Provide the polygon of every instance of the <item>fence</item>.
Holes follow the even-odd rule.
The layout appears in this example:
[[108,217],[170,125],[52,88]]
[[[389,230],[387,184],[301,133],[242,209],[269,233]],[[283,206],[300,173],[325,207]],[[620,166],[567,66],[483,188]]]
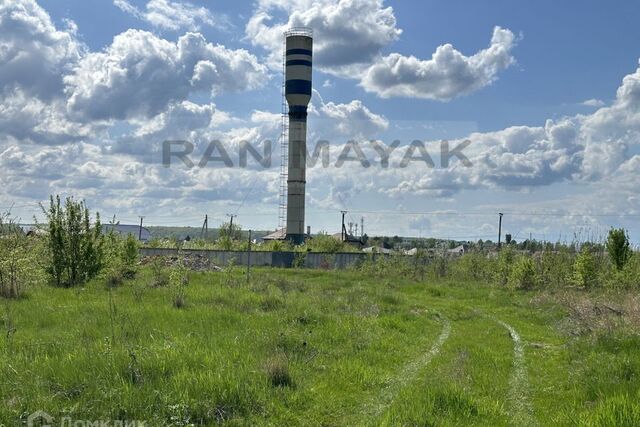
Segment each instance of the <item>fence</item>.
[[[237,265],[247,265],[249,258],[251,266],[265,266],[289,268],[295,266],[310,268],[334,268],[343,269],[362,262],[369,256],[377,257],[386,256],[382,254],[348,253],[323,253],[309,252],[305,253],[260,251],[250,251],[250,259],[248,251],[199,250],[182,250],[181,253],[186,256],[200,256],[206,258],[216,265],[223,266],[228,265],[232,260]],[[167,248],[140,248],[140,256],[178,256],[178,250]]]

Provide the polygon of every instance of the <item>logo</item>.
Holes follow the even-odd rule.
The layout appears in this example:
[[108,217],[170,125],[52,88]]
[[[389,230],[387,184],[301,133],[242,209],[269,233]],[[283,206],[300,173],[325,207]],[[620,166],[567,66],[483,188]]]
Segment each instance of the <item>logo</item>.
[[46,412],[40,410],[32,413],[27,419],[27,427],[51,427],[51,423],[53,423],[54,418]]

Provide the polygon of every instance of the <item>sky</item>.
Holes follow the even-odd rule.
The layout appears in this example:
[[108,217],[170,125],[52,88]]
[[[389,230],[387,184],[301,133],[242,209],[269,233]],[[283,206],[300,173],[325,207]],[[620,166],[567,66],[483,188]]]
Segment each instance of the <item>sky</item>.
[[[367,234],[452,238],[460,240],[497,239],[498,212],[504,212],[503,231],[519,241],[528,238],[568,241],[602,238],[611,226],[627,228],[634,243],[640,242],[640,201],[637,184],[640,173],[640,25],[639,2],[554,1],[519,2],[503,1],[406,2],[375,0],[257,0],[253,2],[157,0],[0,0],[0,208],[25,222],[43,218],[39,205],[53,193],[83,199],[106,219],[115,216],[122,223],[137,223],[142,215],[148,225],[201,225],[206,213],[212,227],[234,214],[243,228],[274,229],[278,226],[282,84],[282,34],[288,28],[305,25],[314,31],[313,92],[308,119],[308,144],[311,151],[318,141],[329,141],[329,166],[318,163],[307,170],[307,223],[314,231],[339,232],[341,210],[348,210],[347,221],[359,224],[363,217]],[[194,147],[191,168],[172,156],[170,165],[163,164],[163,142],[170,140],[188,141]],[[250,157],[243,168],[239,163],[239,150],[246,142],[261,152],[270,142],[274,154],[269,168]],[[213,139],[221,142],[234,166],[228,168],[220,159],[198,164]],[[443,139],[464,155],[443,164],[441,153]],[[354,155],[354,144],[362,149],[368,168]],[[335,162],[348,149],[351,161]]]

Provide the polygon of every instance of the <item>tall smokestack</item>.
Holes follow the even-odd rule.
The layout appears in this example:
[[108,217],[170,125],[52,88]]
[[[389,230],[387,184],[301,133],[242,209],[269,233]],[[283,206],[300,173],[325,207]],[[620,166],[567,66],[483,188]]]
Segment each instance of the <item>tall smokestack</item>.
[[285,94],[289,109],[288,177],[287,184],[287,218],[286,222],[287,238],[295,244],[303,244],[305,234],[305,203],[307,108],[312,92],[312,49],[313,45],[312,30],[305,28],[294,28],[285,33],[286,41],[285,46]]

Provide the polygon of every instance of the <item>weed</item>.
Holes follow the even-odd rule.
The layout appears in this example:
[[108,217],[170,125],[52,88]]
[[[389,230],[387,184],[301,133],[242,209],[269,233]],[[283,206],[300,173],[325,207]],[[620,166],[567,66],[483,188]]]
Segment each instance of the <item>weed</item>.
[[278,354],[267,359],[264,366],[265,372],[269,383],[274,387],[292,387],[294,384],[289,369],[289,363],[287,358],[282,354]]
[[151,263],[152,280],[151,287],[163,287],[169,285],[169,274],[167,269],[165,266],[165,257],[154,257]]
[[188,271],[184,265],[183,257],[179,257],[178,264],[171,271],[169,275],[169,281],[172,292],[172,302],[174,307],[179,308],[184,308],[186,305],[186,288],[189,283],[189,278]]

